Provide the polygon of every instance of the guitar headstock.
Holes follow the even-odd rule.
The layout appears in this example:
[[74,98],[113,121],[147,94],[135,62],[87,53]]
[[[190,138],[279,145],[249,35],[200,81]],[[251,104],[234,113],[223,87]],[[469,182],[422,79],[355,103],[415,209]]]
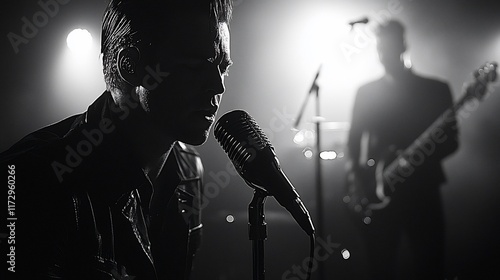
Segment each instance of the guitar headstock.
[[488,62],[478,69],[474,71],[474,75],[475,81],[468,87],[467,91],[467,95],[475,98],[482,99],[487,91],[488,84],[496,80],[497,78],[497,70],[498,64],[495,62]]

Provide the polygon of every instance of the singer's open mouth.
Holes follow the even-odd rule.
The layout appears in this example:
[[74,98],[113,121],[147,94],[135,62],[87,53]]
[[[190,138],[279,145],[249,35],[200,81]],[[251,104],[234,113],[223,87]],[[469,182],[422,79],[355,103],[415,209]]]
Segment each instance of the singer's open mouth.
[[201,110],[197,112],[196,113],[204,118],[204,120],[205,120],[211,124],[212,124],[215,122],[216,114],[218,108],[214,107],[213,108]]
[[204,119],[203,120],[209,123],[209,124],[213,124],[215,122],[215,118],[216,118],[214,110],[200,110],[201,111],[197,111],[195,114],[200,117]]

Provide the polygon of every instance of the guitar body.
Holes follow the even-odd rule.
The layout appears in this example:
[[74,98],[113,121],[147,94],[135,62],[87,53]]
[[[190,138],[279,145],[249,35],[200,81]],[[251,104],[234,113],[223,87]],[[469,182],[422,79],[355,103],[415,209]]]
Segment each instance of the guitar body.
[[387,151],[380,159],[376,160],[372,158],[364,165],[354,169],[347,173],[347,193],[343,200],[346,204],[348,208],[354,215],[355,219],[361,221],[367,225],[371,223],[374,215],[376,216],[378,210],[386,208],[390,203],[394,189],[387,181],[384,177],[384,171],[386,171],[386,163],[393,161],[396,157],[394,152]]

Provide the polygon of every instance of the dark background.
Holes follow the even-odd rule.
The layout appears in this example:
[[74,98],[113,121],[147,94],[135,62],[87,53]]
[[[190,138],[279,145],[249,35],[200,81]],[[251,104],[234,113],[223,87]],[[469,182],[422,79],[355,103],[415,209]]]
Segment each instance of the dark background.
[[[367,34],[372,25],[358,26],[349,33],[347,22],[367,16],[373,22],[395,4],[392,15],[406,24],[409,49],[416,72],[449,81],[456,101],[461,95],[464,82],[471,81],[471,72],[485,62],[500,59],[500,18],[494,1],[410,1],[363,0],[359,1],[254,0],[236,0],[231,27],[231,48],[234,64],[226,81],[226,91],[219,115],[237,108],[244,109],[251,114],[265,131],[275,146],[284,170],[302,197],[312,216],[316,217],[314,161],[302,156],[303,147],[292,142],[295,132],[290,129],[319,66],[323,65],[319,82],[322,115],[328,123],[322,131],[323,148],[343,152],[346,131],[330,129],[337,123],[348,123],[356,88],[382,74],[374,49],[373,41],[360,39],[360,34]],[[11,32],[21,35],[23,17],[32,20],[34,14],[42,10],[37,1],[9,1],[1,4],[1,55],[0,150],[4,150],[29,132],[73,114],[81,112],[104,90],[99,57],[100,20],[107,1],[91,1],[71,0],[60,6],[57,13],[15,52],[6,35]],[[478,279],[481,273],[492,273],[500,264],[500,213],[500,172],[500,130],[498,84],[493,93],[477,106],[471,107],[460,118],[460,150],[443,162],[449,179],[442,189],[447,225],[446,271],[449,279]],[[205,181],[212,191],[203,214],[205,234],[194,272],[194,279],[252,279],[251,245],[247,235],[247,207],[253,193],[238,176],[231,175],[229,161],[214,139],[210,139],[200,150],[205,166]],[[348,218],[342,204],[345,158],[322,162],[323,177],[324,231],[322,238],[338,243],[339,247],[325,262],[327,279],[364,279],[365,260],[357,229]],[[266,219],[268,223],[268,239],[266,243],[266,274],[269,279],[281,279],[286,271],[300,265],[308,255],[308,238],[272,197],[266,201]],[[88,56],[76,60],[67,53],[66,35],[75,28],[87,28],[94,37],[94,48]],[[314,100],[310,99],[299,129],[313,129]],[[341,249],[348,249],[351,255],[347,260],[342,259]],[[347,46],[351,46],[351,56],[342,52]],[[226,222],[228,214],[236,219],[231,223]],[[227,178],[227,184],[214,178]]]

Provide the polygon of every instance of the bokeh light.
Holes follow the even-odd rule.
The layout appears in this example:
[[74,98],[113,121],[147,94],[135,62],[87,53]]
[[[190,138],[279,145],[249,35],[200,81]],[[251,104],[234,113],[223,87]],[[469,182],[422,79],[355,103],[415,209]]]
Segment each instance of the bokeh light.
[[350,258],[351,255],[349,250],[345,249],[344,249],[340,252],[342,253],[342,257],[346,260]]
[[226,216],[226,221],[229,223],[233,223],[235,220],[234,216],[229,214],[229,215]]
[[326,160],[333,160],[337,158],[337,152],[333,151],[322,151],[320,154],[321,159]]

